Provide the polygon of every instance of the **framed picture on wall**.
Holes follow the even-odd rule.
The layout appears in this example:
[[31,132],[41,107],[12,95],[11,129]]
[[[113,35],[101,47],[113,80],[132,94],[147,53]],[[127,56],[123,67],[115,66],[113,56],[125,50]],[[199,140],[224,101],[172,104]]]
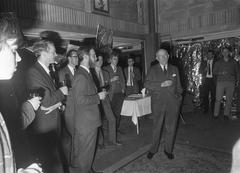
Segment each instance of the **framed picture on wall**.
[[93,0],[93,12],[96,13],[105,15],[109,15],[109,0]]

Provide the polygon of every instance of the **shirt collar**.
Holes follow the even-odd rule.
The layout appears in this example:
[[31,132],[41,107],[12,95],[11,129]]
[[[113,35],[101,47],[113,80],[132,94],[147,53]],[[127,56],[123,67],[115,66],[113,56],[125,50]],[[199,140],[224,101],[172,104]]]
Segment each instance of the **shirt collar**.
[[73,75],[74,73],[75,68],[69,65],[68,66],[68,67],[72,73]]
[[[164,65],[160,64],[161,67],[164,71]],[[165,65],[166,71],[168,68],[168,64]]]
[[89,74],[90,72],[89,68],[86,67],[82,65],[80,65],[81,67],[85,69]]
[[48,67],[44,64],[38,60],[38,62],[43,68],[46,72],[48,74],[50,74],[50,71]]
[[117,67],[111,64],[111,68],[112,66],[113,71],[117,69]]

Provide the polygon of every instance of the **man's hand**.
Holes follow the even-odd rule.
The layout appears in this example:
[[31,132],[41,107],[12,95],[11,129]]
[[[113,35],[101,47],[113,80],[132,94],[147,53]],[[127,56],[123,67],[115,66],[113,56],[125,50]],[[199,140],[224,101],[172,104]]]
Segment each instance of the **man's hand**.
[[62,86],[64,87],[59,88],[64,95],[68,95],[68,90],[67,86]]
[[49,107],[47,107],[41,106],[40,109],[44,111],[46,111],[45,114],[46,115],[50,113],[54,110],[60,107],[62,104],[63,103],[59,102],[58,103]]
[[113,76],[115,77],[111,78],[110,82],[111,80],[111,82],[119,80],[119,76]]
[[43,171],[40,165],[36,163],[34,163],[32,164],[26,168],[25,169],[21,168],[17,170],[17,173],[43,173]]
[[41,99],[43,98],[40,97],[33,97],[33,98],[28,100],[28,101],[32,106],[35,111],[38,109],[41,103]]
[[173,82],[171,81],[173,80],[167,80],[161,83],[161,87],[167,87],[171,86]]
[[105,91],[101,91],[103,92],[99,92],[98,95],[100,99],[100,100],[104,100],[107,94],[107,92]]

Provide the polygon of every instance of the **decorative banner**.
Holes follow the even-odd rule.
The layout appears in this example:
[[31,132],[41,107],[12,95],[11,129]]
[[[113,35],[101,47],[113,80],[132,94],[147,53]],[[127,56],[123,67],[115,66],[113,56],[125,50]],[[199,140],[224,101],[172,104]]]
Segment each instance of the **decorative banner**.
[[208,50],[213,50],[214,52],[215,57],[217,60],[221,58],[221,52],[223,47],[227,47],[231,49],[231,56],[236,60],[238,60],[240,47],[240,39],[238,38],[223,38],[225,39],[220,39],[208,41],[199,42],[195,43],[181,44],[176,44],[174,53],[177,60],[175,61],[180,61],[180,65],[182,69],[182,75],[184,79],[182,81],[184,82],[183,85],[187,92],[192,93],[194,96],[194,100],[195,106],[200,106],[200,94],[201,96],[200,90],[202,82],[202,77],[200,73],[199,75],[199,69],[201,62],[206,55]]
[[113,31],[102,26],[103,25],[98,25],[97,29],[96,40],[96,47],[99,49],[103,50],[104,52],[108,52],[112,49],[113,43]]

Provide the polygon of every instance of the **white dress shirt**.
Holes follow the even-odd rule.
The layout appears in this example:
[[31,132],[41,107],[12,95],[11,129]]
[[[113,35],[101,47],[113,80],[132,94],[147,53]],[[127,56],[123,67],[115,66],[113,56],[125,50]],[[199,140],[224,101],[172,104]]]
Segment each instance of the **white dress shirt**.
[[133,86],[133,79],[131,73],[133,73],[133,67],[131,66],[132,67],[128,67],[128,73],[127,86]]
[[[160,64],[161,67],[164,72],[164,65]],[[166,71],[168,69],[168,65],[166,63],[165,67]]]
[[[213,60],[207,60],[207,73],[206,77],[209,78],[213,78],[213,73],[212,75],[213,69],[212,71],[213,64]],[[209,72],[208,66],[210,66],[210,70]]]
[[111,64],[112,70],[113,68],[114,73],[116,73],[117,69],[117,67]]
[[75,68],[71,67],[73,66],[68,65],[68,67],[74,77]]

